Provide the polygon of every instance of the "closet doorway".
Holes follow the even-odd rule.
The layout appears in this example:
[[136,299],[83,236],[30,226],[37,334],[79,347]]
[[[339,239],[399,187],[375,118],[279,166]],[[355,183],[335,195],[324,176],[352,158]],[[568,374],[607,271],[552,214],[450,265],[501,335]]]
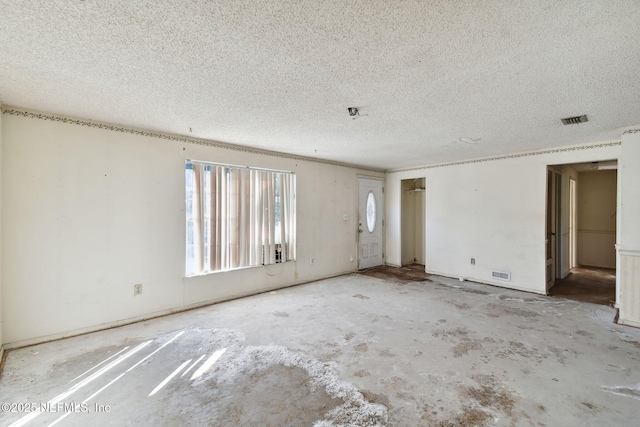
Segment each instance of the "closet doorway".
[[412,179],[402,180],[402,192],[401,223],[402,235],[401,260],[403,266],[416,264],[422,266],[426,265],[425,255],[426,239],[426,197],[425,178],[416,178]]

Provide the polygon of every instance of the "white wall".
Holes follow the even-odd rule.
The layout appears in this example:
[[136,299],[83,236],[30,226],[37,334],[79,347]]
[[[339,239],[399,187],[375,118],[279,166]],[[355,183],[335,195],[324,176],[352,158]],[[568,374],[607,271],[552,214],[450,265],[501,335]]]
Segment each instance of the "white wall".
[[636,129],[622,135],[622,150],[620,160],[618,164],[618,174],[620,202],[620,208],[618,228],[619,240],[619,263],[618,276],[620,292],[620,310],[619,323],[640,327],[640,220],[640,167],[640,129]]
[[616,268],[616,253],[615,246],[616,242],[617,174],[616,170],[605,170],[580,173],[580,183],[578,190],[578,265],[612,268]]
[[640,130],[633,133],[623,135],[622,155],[618,170],[618,178],[621,182],[620,188],[621,196],[621,210],[620,225],[623,229],[620,242],[621,246],[627,249],[640,249],[640,215]]
[[[3,224],[4,234],[4,339],[6,343],[22,344],[99,328],[205,303],[227,299],[352,271],[357,267],[349,256],[356,256],[357,204],[357,174],[383,176],[383,174],[346,167],[194,144],[57,122],[4,114]],[[297,175],[297,247],[298,261],[270,267],[272,278],[261,267],[184,279],[184,159],[192,159],[294,171]],[[142,295],[133,297],[133,286],[136,282],[143,285]],[[345,213],[349,214],[349,221],[342,221]]]
[[2,127],[3,119],[1,112],[2,110],[2,103],[0,103],[0,362],[2,359],[3,353],[3,349],[2,345],[4,344],[3,335],[3,283],[2,279],[3,275],[2,260],[3,260],[2,253],[2,228],[2,202],[3,176],[2,172],[3,158],[2,154],[3,150],[3,125]]
[[[597,145],[555,150],[521,156],[507,156],[498,160],[479,161],[440,167],[430,167],[387,173],[387,228],[386,232],[387,260],[390,264],[400,264],[400,202],[401,180],[426,175],[426,271],[434,273],[545,294],[545,227],[546,173],[547,165],[562,164],[618,158],[621,145]],[[491,270],[512,272],[511,282],[491,280]],[[472,257],[476,259],[475,267],[469,262]]]

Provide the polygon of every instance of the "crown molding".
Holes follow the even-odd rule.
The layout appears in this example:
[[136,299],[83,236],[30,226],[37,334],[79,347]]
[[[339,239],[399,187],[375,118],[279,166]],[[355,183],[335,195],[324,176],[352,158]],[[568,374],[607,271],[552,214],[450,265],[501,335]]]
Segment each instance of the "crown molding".
[[556,148],[505,155],[482,158],[451,162],[408,168],[387,171],[388,174],[437,168],[445,167],[468,164],[481,163],[493,161],[535,156],[557,153],[586,150],[621,145],[621,141],[612,141],[600,143]]
[[204,139],[188,137],[179,135],[110,124],[90,120],[73,118],[61,115],[29,111],[30,110],[14,107],[1,106],[3,114],[47,121],[57,122],[66,124],[105,130],[160,139],[206,146],[220,149],[237,151],[246,153],[299,161],[309,162],[342,167],[364,171],[382,173],[386,172],[384,170],[375,168],[340,162],[290,154],[213,141]]
[[[156,131],[147,130],[110,124],[84,119],[79,119],[56,114],[36,112],[21,108],[0,105],[3,114],[74,125],[161,139],[206,146],[216,148],[285,159],[343,167],[371,172],[391,174],[405,172],[478,163],[573,151],[579,151],[621,145],[621,141],[615,141],[550,149],[459,161],[390,170],[386,170],[346,163],[273,151],[265,150],[232,144]],[[640,128],[626,130],[622,135],[640,133]]]

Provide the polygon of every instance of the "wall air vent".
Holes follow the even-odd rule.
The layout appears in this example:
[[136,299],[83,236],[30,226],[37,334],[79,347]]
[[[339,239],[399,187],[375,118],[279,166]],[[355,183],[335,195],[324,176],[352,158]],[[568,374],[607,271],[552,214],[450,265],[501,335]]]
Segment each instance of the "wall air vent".
[[587,117],[586,115],[582,115],[580,116],[565,118],[561,119],[561,120],[564,125],[577,124],[583,123],[588,121]]
[[492,278],[508,281],[512,280],[511,279],[511,274],[508,272],[497,271],[493,271],[491,272]]

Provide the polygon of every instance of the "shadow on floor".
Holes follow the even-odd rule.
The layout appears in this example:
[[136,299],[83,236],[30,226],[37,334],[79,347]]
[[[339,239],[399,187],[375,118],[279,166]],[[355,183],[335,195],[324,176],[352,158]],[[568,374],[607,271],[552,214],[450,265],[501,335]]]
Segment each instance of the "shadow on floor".
[[569,275],[563,279],[557,279],[554,286],[549,291],[550,296],[565,298],[578,301],[610,306],[613,306],[615,302],[615,292],[616,270],[607,268],[581,266],[572,269]]
[[402,267],[379,266],[359,271],[358,273],[364,275],[389,281],[400,284],[405,284],[409,283],[430,281],[429,274],[425,273],[425,266],[418,264],[412,264]]

